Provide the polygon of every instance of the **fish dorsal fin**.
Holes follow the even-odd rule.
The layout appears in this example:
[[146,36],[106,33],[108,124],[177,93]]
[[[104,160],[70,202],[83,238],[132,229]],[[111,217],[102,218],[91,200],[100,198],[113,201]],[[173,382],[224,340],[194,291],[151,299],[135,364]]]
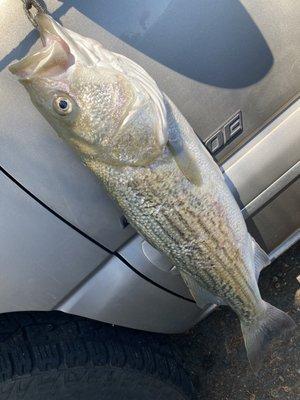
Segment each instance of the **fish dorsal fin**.
[[192,183],[197,186],[200,186],[202,182],[200,167],[196,157],[193,153],[191,148],[187,146],[186,142],[183,139],[178,133],[174,138],[173,134],[169,139],[167,145],[173,156],[179,168],[185,177]]

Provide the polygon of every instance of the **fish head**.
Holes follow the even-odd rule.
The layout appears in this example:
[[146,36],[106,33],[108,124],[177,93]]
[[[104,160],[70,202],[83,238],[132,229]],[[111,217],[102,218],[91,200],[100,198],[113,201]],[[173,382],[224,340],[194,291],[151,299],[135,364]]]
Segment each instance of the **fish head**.
[[48,15],[40,13],[35,17],[41,37],[43,48],[35,53],[28,56],[10,66],[10,71],[17,76],[28,92],[33,103],[61,137],[77,151],[83,159],[91,158],[114,165],[137,166],[149,165],[162,155],[167,142],[166,115],[163,96],[153,80],[141,67],[125,57],[108,51],[99,43],[92,39],[84,37],[65,28]]

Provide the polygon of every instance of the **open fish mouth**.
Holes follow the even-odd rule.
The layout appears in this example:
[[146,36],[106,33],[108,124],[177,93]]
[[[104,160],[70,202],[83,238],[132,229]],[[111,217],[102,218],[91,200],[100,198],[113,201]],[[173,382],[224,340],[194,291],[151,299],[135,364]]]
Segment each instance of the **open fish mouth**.
[[63,27],[49,15],[44,13],[38,13],[35,18],[43,46],[41,50],[29,55],[9,66],[9,70],[23,81],[30,80],[37,76],[49,76],[58,75],[64,72],[77,61],[89,66],[94,61],[90,50],[86,45],[84,38]]

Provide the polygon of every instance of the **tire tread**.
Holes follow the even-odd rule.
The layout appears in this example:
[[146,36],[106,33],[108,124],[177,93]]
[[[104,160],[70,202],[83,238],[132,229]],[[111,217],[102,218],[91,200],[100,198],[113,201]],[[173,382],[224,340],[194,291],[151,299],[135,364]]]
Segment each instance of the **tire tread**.
[[[0,315],[0,399],[13,399],[15,388],[10,393],[9,382],[25,375],[33,376],[46,371],[59,371],[67,368],[86,367],[95,367],[109,365],[113,367],[132,369],[151,376],[179,388],[182,393],[193,399],[195,395],[192,383],[174,349],[162,335],[146,333],[118,327],[54,311],[52,312],[18,313],[4,314]],[[9,394],[4,397],[4,392]]]

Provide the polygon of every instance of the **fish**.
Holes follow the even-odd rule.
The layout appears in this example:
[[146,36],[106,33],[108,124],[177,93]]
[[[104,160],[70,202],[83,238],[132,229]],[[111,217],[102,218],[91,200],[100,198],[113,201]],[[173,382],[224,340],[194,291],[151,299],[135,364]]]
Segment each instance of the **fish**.
[[287,314],[263,300],[258,287],[257,276],[262,268],[270,263],[269,257],[248,232],[243,216],[224,179],[222,172],[180,111],[143,68],[123,55],[112,52],[95,40],[82,36],[62,26],[49,15],[39,12],[35,18],[43,46],[41,50],[29,55],[11,65],[10,70],[27,90],[34,105],[52,126],[58,135],[73,149],[84,164],[94,173],[113,199],[120,206],[129,222],[153,247],[167,256],[181,275],[197,305],[203,307],[208,304],[226,305],[232,308],[239,318],[249,360],[254,372],[261,367],[264,352],[273,338],[294,328],[295,324]]

